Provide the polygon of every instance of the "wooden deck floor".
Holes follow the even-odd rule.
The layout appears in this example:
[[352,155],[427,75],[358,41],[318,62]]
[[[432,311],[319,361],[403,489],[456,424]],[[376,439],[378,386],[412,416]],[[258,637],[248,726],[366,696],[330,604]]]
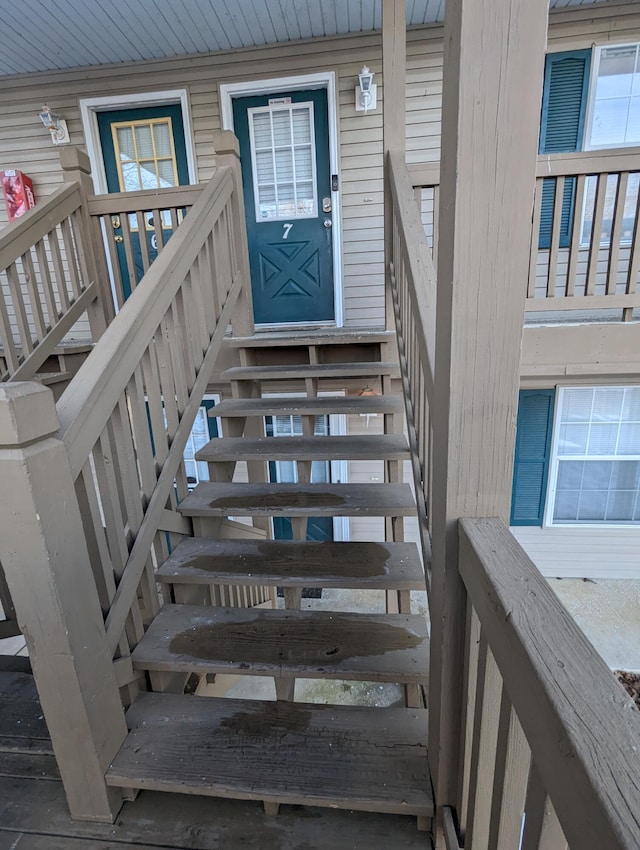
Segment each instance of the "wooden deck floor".
[[0,672],[0,850],[168,850],[326,850],[428,850],[428,835],[417,832],[415,818],[332,810],[301,806],[282,806],[277,818],[266,817],[260,803],[188,796],[142,791],[134,803],[126,803],[114,825],[74,822],[70,818],[31,677],[23,673]]

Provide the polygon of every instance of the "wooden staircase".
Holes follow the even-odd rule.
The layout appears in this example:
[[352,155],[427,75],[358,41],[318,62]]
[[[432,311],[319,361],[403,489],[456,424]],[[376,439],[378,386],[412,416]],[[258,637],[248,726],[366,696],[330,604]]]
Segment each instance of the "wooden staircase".
[[[192,522],[196,536],[182,540],[158,571],[166,602],[133,652],[133,668],[145,672],[153,692],[141,693],[127,713],[129,735],[107,773],[108,785],[130,789],[150,789],[264,801],[266,811],[275,814],[280,803],[301,804],[414,815],[421,829],[429,829],[433,806],[426,750],[427,730],[428,632],[425,617],[411,611],[411,590],[424,590],[424,572],[416,545],[403,540],[403,518],[416,514],[411,488],[403,482],[402,463],[410,457],[400,399],[390,391],[397,368],[393,362],[312,362],[259,364],[250,348],[241,352],[242,366],[229,368],[222,376],[234,393],[215,408],[224,436],[210,442],[196,457],[209,463],[211,482],[200,483],[178,508]],[[385,707],[340,704],[337,687],[335,703],[327,705],[294,701],[296,678],[403,685],[404,704]],[[209,680],[228,673],[245,677],[274,677],[277,701],[184,695],[185,682],[193,673]],[[320,517],[379,517],[387,539],[356,542],[307,540],[307,518]],[[319,460],[385,461],[384,483],[312,483],[312,463]],[[321,603],[309,611],[301,607],[302,588],[382,591],[386,613],[353,609],[348,596],[336,611]],[[314,436],[315,418],[332,414],[382,416],[385,433],[360,436]],[[264,417],[301,417],[302,434],[288,437],[265,436]],[[295,461],[298,483],[269,482],[268,461]],[[271,519],[290,517],[293,540],[270,540]],[[320,395],[353,381],[369,388],[367,395]],[[276,587],[284,589],[284,607],[277,608]],[[306,397],[291,397],[290,392],[303,389]],[[239,532],[230,540],[229,526]]]

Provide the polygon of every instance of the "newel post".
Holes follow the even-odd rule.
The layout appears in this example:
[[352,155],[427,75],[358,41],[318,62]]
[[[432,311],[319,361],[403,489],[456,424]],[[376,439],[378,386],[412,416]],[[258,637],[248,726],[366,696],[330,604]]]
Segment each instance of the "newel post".
[[0,534],[0,557],[21,630],[25,637],[40,698],[72,816],[81,820],[112,822],[123,801],[120,792],[105,786],[104,773],[127,733],[91,567],[67,454],[63,444],[54,437],[59,427],[53,395],[48,389],[37,383],[11,383],[0,385]]
[[93,342],[97,341],[115,315],[103,240],[98,220],[92,220],[89,211],[88,197],[94,194],[94,187],[91,175],[91,167],[88,155],[78,147],[66,146],[60,148],[59,157],[65,183],[77,183],[80,187],[82,203],[78,212],[80,236],[88,280],[83,281],[85,286],[95,280],[98,287],[99,297],[88,309],[89,320]]
[[239,145],[237,137],[229,129],[213,133],[213,140],[217,166],[227,166],[232,169],[234,182],[232,204],[233,215],[232,224],[234,248],[237,268],[243,279],[243,285],[231,321],[234,336],[251,336],[254,332],[254,322],[249,259]]

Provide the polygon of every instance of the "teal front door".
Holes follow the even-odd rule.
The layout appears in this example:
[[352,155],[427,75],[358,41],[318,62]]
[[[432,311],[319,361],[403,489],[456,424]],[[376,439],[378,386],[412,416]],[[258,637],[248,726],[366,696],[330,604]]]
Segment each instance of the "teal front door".
[[256,324],[311,323],[331,323],[335,319],[333,263],[331,178],[329,152],[327,92],[323,89],[237,98],[233,103],[234,127],[240,146],[253,296],[254,316]]
[[[110,193],[166,188],[189,183],[189,175],[182,112],[179,104],[99,112],[97,118],[108,189]],[[144,272],[140,242],[141,235],[137,217],[131,214],[129,221],[135,281],[131,280],[122,231],[122,223],[116,216],[112,220],[118,247],[118,256],[125,298],[140,280]],[[144,224],[144,237],[147,243],[150,263],[157,257],[156,237],[151,221]],[[165,212],[162,217],[163,244],[172,234],[170,216]]]

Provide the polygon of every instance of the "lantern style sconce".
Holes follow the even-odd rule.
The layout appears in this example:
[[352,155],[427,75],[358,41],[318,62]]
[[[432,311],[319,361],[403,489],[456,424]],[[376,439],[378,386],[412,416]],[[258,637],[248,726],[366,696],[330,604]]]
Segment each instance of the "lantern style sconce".
[[366,112],[377,107],[377,85],[373,83],[374,73],[365,65],[362,69],[359,75],[359,84],[355,89],[355,107],[356,111],[362,111]]
[[56,145],[66,144],[70,143],[70,139],[66,121],[51,111],[47,104],[43,104],[42,110],[39,114],[40,119],[51,135],[52,143]]

